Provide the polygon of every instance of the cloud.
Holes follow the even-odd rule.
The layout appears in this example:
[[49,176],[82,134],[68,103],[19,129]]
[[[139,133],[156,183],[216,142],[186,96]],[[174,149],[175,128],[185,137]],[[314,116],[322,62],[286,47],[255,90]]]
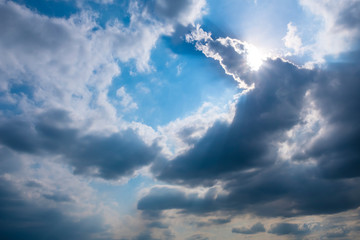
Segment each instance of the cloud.
[[243,170],[270,164],[275,160],[271,156],[277,149],[272,148],[270,140],[274,141],[300,121],[300,111],[302,107],[302,98],[305,93],[306,87],[312,79],[311,72],[298,69],[291,64],[278,60],[269,60],[266,64],[273,66],[253,74],[252,79],[256,84],[256,88],[250,92],[239,101],[233,122],[229,124],[221,122],[214,124],[192,149],[169,162],[160,162],[154,165],[153,169],[160,179],[172,182],[183,182],[189,184],[199,184],[214,181],[223,174],[239,170]]
[[120,98],[120,103],[125,109],[126,110],[134,109],[138,109],[138,108],[137,104],[133,101],[132,97],[126,92],[124,87],[120,87],[116,92],[116,96]]
[[251,55],[254,50],[256,51],[256,47],[246,42],[240,41],[240,40],[227,37],[214,39],[211,37],[211,33],[205,32],[198,24],[195,29],[191,33],[186,35],[186,41],[190,43],[194,43],[197,50],[202,52],[205,56],[213,59],[219,62],[221,66],[225,71],[225,73],[233,77],[235,81],[239,82],[239,87],[245,89],[245,90],[253,88],[253,82],[247,80],[250,80],[242,76],[254,69],[258,69],[259,65],[254,66],[253,63],[259,63],[260,59],[254,59],[255,57],[258,58],[261,56],[255,56]]
[[[359,151],[357,146],[360,134],[358,124],[360,120],[358,112],[360,100],[357,92],[359,69],[357,62],[360,58],[360,52],[351,52],[341,56],[344,62],[328,64],[327,68],[310,70],[302,69],[280,59],[268,59],[259,71],[243,73],[242,78],[255,83],[255,88],[240,97],[236,107],[236,113],[232,123],[218,122],[208,129],[205,135],[195,143],[194,147],[170,161],[162,160],[154,163],[152,170],[157,178],[172,184],[179,184],[190,187],[199,186],[211,187],[216,184],[221,184],[225,194],[213,195],[210,190],[204,194],[187,194],[185,190],[177,189],[155,189],[139,200],[138,209],[145,211],[153,210],[158,211],[177,209],[180,213],[203,214],[217,211],[230,212],[236,214],[250,213],[260,216],[281,216],[285,217],[318,214],[330,214],[357,208],[360,204],[359,191]],[[288,141],[300,142],[304,144],[292,154],[280,157],[279,144]],[[309,109],[318,109],[320,118],[309,125],[306,113]],[[291,134],[295,131],[307,131],[311,126],[313,134]]]
[[233,228],[232,231],[233,233],[246,234],[255,234],[263,232],[265,232],[265,229],[263,224],[259,222],[257,223],[250,227],[252,228],[243,228],[245,227],[239,228]]
[[325,235],[326,238],[331,239],[338,239],[342,238],[347,237],[351,230],[349,229],[345,226],[341,226],[339,227],[330,229]]
[[190,224],[194,224],[198,227],[207,227],[215,225],[223,225],[231,222],[231,218],[217,218],[213,219],[209,219],[208,221],[194,222]]
[[[73,114],[79,124],[87,124],[92,121],[94,128],[104,127],[113,131],[120,125],[126,124],[121,121],[122,114],[118,114],[116,107],[108,98],[108,89],[111,85],[113,78],[121,73],[119,63],[133,61],[138,72],[152,71],[153,67],[149,63],[151,52],[159,38],[164,35],[172,35],[174,26],[180,21],[190,23],[202,16],[203,1],[185,1],[176,19],[182,19],[182,15],[190,18],[186,20],[167,21],[163,19],[154,20],[154,15],[145,16],[145,8],[159,4],[154,1],[144,6],[135,1],[130,2],[128,11],[130,16],[130,22],[127,26],[115,19],[110,19],[102,26],[98,25],[96,11],[84,10],[66,19],[62,18],[47,17],[11,1],[0,1],[1,18],[0,29],[1,33],[0,44],[0,50],[3,56],[0,61],[0,76],[2,80],[0,85],[1,99],[2,103],[20,112],[25,112],[30,114],[41,109],[65,108]],[[169,7],[174,3],[168,2]],[[134,103],[129,106],[135,108]]]
[[270,230],[267,232],[269,233],[277,235],[306,235],[310,233],[311,231],[308,225],[305,224],[301,226],[302,225],[287,223],[279,223],[271,226]]
[[13,119],[0,120],[0,142],[11,149],[16,151],[34,154],[59,154],[63,156],[68,163],[74,167],[74,173],[100,177],[107,179],[115,179],[132,174],[138,168],[148,165],[157,157],[159,150],[155,145],[151,146],[146,145],[134,131],[129,129],[125,131],[109,135],[89,134],[83,135],[80,130],[69,126],[71,122],[67,112],[60,110],[54,110],[43,113],[39,116],[34,123],[21,120],[17,118]]
[[313,62],[318,63],[324,63],[326,55],[337,55],[358,47],[359,39],[359,23],[358,18],[360,11],[360,3],[356,0],[345,0],[340,3],[335,0],[326,1],[328,0],[315,1],[302,0],[299,1],[302,6],[311,12],[316,16],[320,18],[320,25],[321,27],[315,36],[315,43],[304,47],[312,53]]
[[195,1],[197,0],[181,0],[177,1],[165,0],[153,0],[148,2],[147,9],[148,11],[165,22],[172,22],[180,24],[184,26],[191,24],[193,24],[196,20],[200,18],[205,14],[205,10],[206,2],[205,0]]
[[286,35],[283,39],[284,43],[287,48],[292,49],[294,50],[294,54],[299,54],[301,51],[302,47],[302,43],[301,39],[297,34],[297,27],[292,24],[291,22],[287,24],[288,31]]
[[149,228],[156,228],[165,229],[169,227],[168,225],[161,222],[155,221],[150,223],[146,226]]
[[62,194],[58,193],[54,194],[43,194],[43,197],[49,200],[51,200],[55,202],[68,202],[72,201],[71,197],[70,197],[67,195]]
[[84,218],[77,220],[63,214],[62,211],[55,208],[49,208],[28,202],[18,193],[14,189],[13,185],[9,182],[2,178],[0,179],[0,220],[2,223],[0,227],[0,235],[6,239],[40,239],[44,238],[59,239],[106,239],[106,228],[102,223],[100,218],[96,216]]
[[163,153],[168,159],[172,159],[180,154],[185,152],[193,146],[207,131],[214,123],[218,121],[231,122],[234,114],[233,103],[232,101],[225,106],[220,104],[216,105],[205,102],[197,111],[184,118],[180,118],[170,122],[163,126],[158,126],[157,129],[161,136],[159,143],[163,149]]
[[359,140],[360,128],[356,125],[360,117],[355,111],[359,106],[359,94],[354,90],[359,87],[358,77],[359,69],[356,63],[360,58],[359,52],[355,52],[346,56],[349,62],[345,65],[340,63],[333,63],[329,65],[327,70],[316,75],[316,84],[311,95],[316,101],[316,104],[321,114],[326,119],[327,125],[323,126],[322,133],[297,156],[301,159],[316,158],[319,165],[319,169],[327,178],[350,178],[360,176],[359,167],[359,157],[360,152],[356,146]]

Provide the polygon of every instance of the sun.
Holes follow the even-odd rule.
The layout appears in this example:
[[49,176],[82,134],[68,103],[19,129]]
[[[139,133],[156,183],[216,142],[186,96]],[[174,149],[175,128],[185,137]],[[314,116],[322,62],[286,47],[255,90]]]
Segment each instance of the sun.
[[256,71],[259,69],[263,62],[265,58],[264,54],[256,47],[254,45],[248,44],[247,47],[247,63],[252,71]]

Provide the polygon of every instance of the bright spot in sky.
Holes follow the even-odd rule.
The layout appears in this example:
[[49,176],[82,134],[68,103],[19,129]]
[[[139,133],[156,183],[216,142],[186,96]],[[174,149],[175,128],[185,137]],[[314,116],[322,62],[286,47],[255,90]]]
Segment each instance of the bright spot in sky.
[[262,65],[263,61],[265,58],[264,54],[256,47],[253,45],[249,44],[247,47],[247,63],[250,67],[252,71],[257,71],[260,67]]

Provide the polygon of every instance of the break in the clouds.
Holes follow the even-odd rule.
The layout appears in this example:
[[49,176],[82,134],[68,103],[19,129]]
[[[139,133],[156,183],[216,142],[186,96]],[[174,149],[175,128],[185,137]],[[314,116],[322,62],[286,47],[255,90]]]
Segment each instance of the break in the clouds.
[[[360,127],[360,98],[359,1],[314,1],[302,0],[290,2],[264,1],[221,2],[184,0],[74,1],[16,1],[0,0],[0,199],[0,239],[194,239],[355,239],[359,234],[360,178]],[[270,33],[256,32],[262,25],[268,27]],[[277,11],[286,5],[286,11]]]

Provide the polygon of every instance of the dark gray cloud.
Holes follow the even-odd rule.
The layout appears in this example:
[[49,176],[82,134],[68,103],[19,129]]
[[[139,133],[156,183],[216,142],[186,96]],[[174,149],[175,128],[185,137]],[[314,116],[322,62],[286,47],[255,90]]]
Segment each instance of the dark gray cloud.
[[306,235],[310,233],[311,231],[308,225],[304,224],[303,225],[287,223],[279,223],[271,226],[270,230],[267,232],[269,233],[277,235]]
[[320,169],[326,177],[333,178],[348,178],[360,176],[360,150],[359,146],[360,138],[360,129],[359,124],[360,118],[360,114],[358,110],[360,107],[360,95],[356,89],[360,89],[360,83],[359,79],[360,69],[358,65],[360,57],[358,52],[347,55],[348,63],[337,63],[329,64],[327,71],[321,72],[316,75],[316,86],[314,89],[314,97],[321,112],[328,122],[329,128],[324,135],[313,144],[305,153],[302,157],[306,159],[310,157],[317,159],[320,165]]
[[42,114],[33,121],[18,120],[19,118],[0,120],[0,142],[4,145],[16,151],[34,154],[61,154],[71,165],[75,167],[75,173],[96,176],[108,179],[115,179],[123,176],[132,174],[135,170],[152,162],[157,156],[159,152],[159,148],[155,145],[151,146],[147,146],[134,131],[128,130],[108,136],[94,135],[81,135],[81,130],[69,127],[71,120],[65,111],[59,110],[52,110]]
[[339,14],[338,18],[336,19],[336,23],[343,27],[347,29],[356,29],[360,24],[360,3],[357,1],[353,1],[349,3],[347,3],[347,5]]
[[42,186],[42,184],[37,181],[29,180],[31,181],[27,181],[25,184],[26,187],[35,188],[41,188]]
[[12,173],[18,171],[22,169],[22,165],[20,162],[20,161],[13,151],[7,148],[1,147],[0,148],[0,172],[1,174],[6,173]]
[[[239,99],[235,116],[232,124],[216,123],[192,149],[171,161],[159,161],[154,164],[152,169],[159,179],[172,183],[190,186],[199,185],[210,186],[219,180],[224,182],[224,188],[229,194],[215,197],[209,193],[204,197],[186,194],[178,189],[154,190],[139,201],[138,208],[142,210],[156,210],[177,209],[182,212],[202,214],[220,210],[235,213],[252,213],[262,216],[290,216],[334,213],[356,208],[360,205],[360,186],[358,177],[360,173],[359,130],[360,115],[358,109],[360,109],[359,79],[360,71],[358,64],[360,57],[359,51],[343,55],[344,62],[329,64],[327,68],[310,70],[301,69],[280,60],[268,60],[258,72],[243,76],[255,82],[256,88]],[[294,127],[304,125],[301,113],[305,105],[305,95],[309,96],[319,110],[326,123],[323,127],[323,134],[312,141],[308,140],[308,144],[297,153],[285,161],[279,159],[277,143],[287,140],[286,132]],[[313,163],[309,164],[310,159]]]
[[1,178],[0,183],[0,238],[9,240],[32,239],[36,240],[43,239],[53,239],[57,240],[70,239],[77,239],[81,240],[90,239],[107,239],[106,228],[102,223],[101,217],[86,217],[79,220],[75,220],[63,214],[60,209],[48,208],[26,201],[25,198],[15,191],[14,186],[9,182]]
[[239,228],[233,228],[232,231],[233,233],[246,234],[255,234],[259,233],[264,232],[266,231],[264,225],[262,223],[258,222],[249,228],[243,228],[245,227]]
[[313,78],[311,72],[298,69],[291,64],[278,60],[267,62],[268,67],[264,67],[260,72],[250,76],[256,84],[256,88],[241,99],[238,104],[235,118],[230,125],[223,123],[216,123],[194,147],[186,153],[169,162],[160,162],[154,165],[153,169],[159,179],[171,182],[184,182],[188,184],[207,184],[222,175],[241,170],[268,165],[274,162],[277,150],[272,143],[280,139],[284,133],[299,122],[300,113],[303,103],[303,98],[307,86]]
[[219,210],[231,213],[252,213],[261,216],[283,216],[287,217],[300,215],[327,214],[339,212],[358,207],[360,200],[360,188],[357,181],[344,179],[330,180],[325,179],[318,175],[319,171],[310,167],[291,166],[290,164],[284,163],[263,170],[249,175],[240,173],[237,175],[233,174],[227,178],[227,183],[224,187],[228,194],[215,196],[210,190],[203,198],[196,194],[187,194],[181,190],[177,189],[163,188],[154,188],[144,197],[138,203],[138,209],[148,211],[159,211],[171,209],[178,209],[181,213],[202,214],[208,214]]

